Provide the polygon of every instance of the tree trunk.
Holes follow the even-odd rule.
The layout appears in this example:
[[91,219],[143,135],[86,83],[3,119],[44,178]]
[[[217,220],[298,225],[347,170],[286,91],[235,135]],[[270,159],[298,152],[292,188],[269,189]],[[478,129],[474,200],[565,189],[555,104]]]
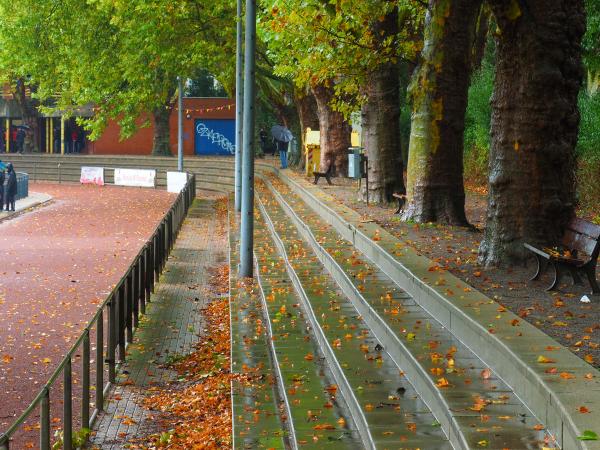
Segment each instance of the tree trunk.
[[464,209],[465,197],[463,183],[463,145],[464,123],[470,77],[471,59],[476,24],[481,2],[477,0],[430,0],[430,11],[427,16],[425,28],[425,39],[421,62],[412,80],[411,91],[413,107],[409,153],[407,187],[408,201],[403,216],[404,220],[413,220],[417,222],[441,222],[464,226],[468,225]]
[[171,109],[167,105],[158,107],[153,110],[154,131],[152,155],[157,156],[172,156],[170,144],[170,119]]
[[473,45],[472,70],[472,74],[480,69],[485,53],[486,46],[488,39],[490,12],[487,5],[481,5],[480,11],[477,22],[475,36],[475,40]]
[[300,125],[300,133],[301,157],[298,165],[300,169],[304,169],[305,163],[304,153],[306,132],[307,128],[314,130],[319,129],[319,121],[317,111],[317,104],[314,95],[309,90],[308,92],[302,91],[295,91],[295,97]]
[[23,150],[25,152],[40,152],[40,140],[39,117],[39,113],[35,103],[31,96],[27,97],[26,86],[24,80],[20,78],[16,81],[13,93],[13,97],[21,112],[21,116],[23,123],[29,127],[24,141]]
[[330,163],[334,164],[334,170],[337,175],[345,175],[347,172],[348,158],[347,153],[348,149],[351,145],[351,126],[344,118],[342,114],[333,110],[330,105],[333,98],[334,92],[333,88],[322,85],[312,86],[313,93],[316,100],[319,123],[321,152],[320,157],[320,170],[325,171]]
[[581,58],[581,39],[586,27],[583,0],[530,0],[522,10],[515,1],[508,7],[503,1],[495,0],[491,2],[500,30],[497,40],[497,61],[495,87],[492,99],[491,137],[487,223],[484,238],[480,247],[480,261],[487,266],[511,264],[522,261],[526,256],[522,242],[553,244],[558,240],[567,221],[573,216],[575,207],[575,146],[577,141],[579,118],[577,98],[583,77]]
[[[370,75],[366,89],[367,100],[362,109],[362,140],[368,160],[369,194],[369,200],[375,203],[389,203],[393,201],[392,193],[406,194],[403,177],[403,166],[401,146],[400,123],[400,78],[399,67],[397,63],[388,63],[380,66]],[[373,30],[373,34],[380,37],[382,41],[398,33],[398,12],[396,8],[392,13],[388,14],[383,21],[376,20]],[[361,190],[361,196],[366,200],[366,183]]]

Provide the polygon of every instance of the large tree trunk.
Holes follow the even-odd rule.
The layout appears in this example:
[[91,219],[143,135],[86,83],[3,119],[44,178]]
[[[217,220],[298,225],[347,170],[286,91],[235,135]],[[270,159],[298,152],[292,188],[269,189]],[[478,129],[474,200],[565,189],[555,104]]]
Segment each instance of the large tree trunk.
[[29,127],[29,129],[26,134],[23,147],[24,152],[40,152],[40,143],[39,114],[36,104],[32,98],[27,96],[27,88],[23,79],[19,78],[15,84],[13,92],[13,97],[21,112],[21,116],[23,123]]
[[468,225],[464,209],[465,197],[463,183],[463,144],[464,122],[470,76],[472,48],[474,39],[476,21],[480,8],[480,0],[431,0],[425,27],[425,39],[421,62],[413,78],[411,89],[413,108],[409,153],[407,187],[408,201],[403,216],[404,220],[413,220],[419,222],[444,222],[455,225]]
[[166,105],[158,107],[153,110],[154,130],[152,155],[157,156],[172,156],[170,144],[170,119],[171,109]]
[[[319,129],[319,121],[317,113],[317,104],[314,96],[312,92],[296,91],[295,93],[295,97],[300,125],[300,134],[301,156],[304,150],[305,142],[305,137],[307,128],[314,130]],[[305,163],[305,158],[301,157],[299,161],[299,167],[303,170]]]
[[347,153],[348,149],[351,145],[351,125],[346,121],[341,113],[334,111],[331,107],[331,102],[333,98],[334,92],[333,88],[322,85],[312,86],[312,90],[317,103],[319,123],[321,155],[320,156],[320,170],[325,171],[330,163],[334,164],[334,170],[337,175],[345,175],[347,171],[348,157]]
[[[398,193],[405,194],[400,128],[400,76],[398,63],[388,63],[380,66],[370,75],[366,89],[367,100],[362,109],[362,140],[368,160],[369,194],[369,200],[375,203],[388,203],[393,201],[392,193]],[[399,26],[398,19],[398,10],[395,9],[382,20],[377,19],[373,27],[373,34],[382,41],[397,35]],[[361,197],[366,198],[366,183],[361,192]]]
[[478,71],[481,67],[485,53],[486,46],[488,39],[490,12],[488,7],[485,4],[480,7],[480,12],[478,17],[475,35],[475,40],[473,45],[472,68],[472,73]]
[[487,221],[484,238],[480,247],[480,261],[487,266],[512,264],[525,259],[525,252],[521,243],[555,243],[561,234],[565,224],[574,215],[575,191],[575,147],[577,140],[579,117],[577,98],[583,77],[581,58],[581,39],[585,29],[585,14],[582,0],[529,0],[526,8],[520,9],[514,1],[508,7],[504,1],[494,0],[491,4],[500,29],[497,41],[497,61],[495,87],[492,103],[490,166]]

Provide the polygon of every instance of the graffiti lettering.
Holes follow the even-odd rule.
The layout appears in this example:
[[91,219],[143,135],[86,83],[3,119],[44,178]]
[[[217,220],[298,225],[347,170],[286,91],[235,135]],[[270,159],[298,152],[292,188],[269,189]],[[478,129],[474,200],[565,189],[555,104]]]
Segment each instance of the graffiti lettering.
[[205,138],[209,140],[214,144],[216,144],[226,151],[231,154],[235,154],[235,145],[226,137],[222,134],[210,129],[203,123],[198,122],[196,128],[197,135],[201,138]]

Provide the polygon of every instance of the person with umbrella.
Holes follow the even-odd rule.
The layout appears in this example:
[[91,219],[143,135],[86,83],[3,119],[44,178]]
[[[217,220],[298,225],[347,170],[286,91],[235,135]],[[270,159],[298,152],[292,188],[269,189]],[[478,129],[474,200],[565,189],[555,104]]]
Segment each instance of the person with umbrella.
[[280,125],[276,125],[272,127],[271,132],[280,155],[281,169],[287,169],[287,156],[288,144],[293,140],[293,136],[290,130],[284,126]]

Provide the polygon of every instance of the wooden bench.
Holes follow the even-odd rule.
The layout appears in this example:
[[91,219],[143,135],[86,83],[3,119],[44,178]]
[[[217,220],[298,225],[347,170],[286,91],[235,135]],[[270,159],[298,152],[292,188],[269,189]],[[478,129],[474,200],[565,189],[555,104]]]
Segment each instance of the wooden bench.
[[395,210],[395,214],[399,214],[406,202],[406,198],[407,198],[406,194],[394,193],[391,195],[398,200],[398,207],[396,211]]
[[323,177],[325,178],[328,184],[328,185],[332,185],[331,178],[331,177],[333,173],[333,164],[329,163],[327,170],[324,172],[313,171],[314,179],[314,180],[313,184],[317,185],[320,178]]
[[585,274],[590,284],[593,294],[600,294],[600,289],[595,276],[598,256],[600,252],[600,226],[575,217],[570,221],[560,242],[556,249],[540,248],[526,243],[523,245],[535,255],[537,263],[537,270],[531,280],[537,280],[549,265],[553,265],[555,272],[554,280],[546,290],[554,290],[558,286],[565,271],[570,273],[575,284],[582,284],[580,273]]

